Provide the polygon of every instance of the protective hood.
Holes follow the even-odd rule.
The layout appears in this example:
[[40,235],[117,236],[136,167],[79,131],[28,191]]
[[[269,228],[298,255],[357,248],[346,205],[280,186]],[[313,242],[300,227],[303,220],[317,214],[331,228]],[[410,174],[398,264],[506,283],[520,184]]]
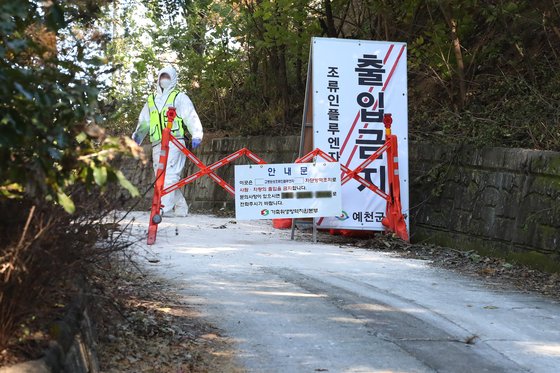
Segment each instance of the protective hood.
[[[156,82],[157,86],[156,89],[157,95],[167,94],[175,88],[177,83],[178,76],[177,72],[173,67],[169,66],[168,67],[162,68],[158,73],[158,77]],[[161,75],[165,73],[168,74],[170,78],[171,82],[171,84],[164,90],[160,87],[159,82]]]

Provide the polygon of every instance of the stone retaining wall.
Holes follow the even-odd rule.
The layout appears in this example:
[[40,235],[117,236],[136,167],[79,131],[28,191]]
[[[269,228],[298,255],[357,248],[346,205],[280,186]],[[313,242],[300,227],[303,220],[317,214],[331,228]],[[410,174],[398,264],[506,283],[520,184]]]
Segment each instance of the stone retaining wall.
[[441,245],[476,250],[485,254],[502,256],[550,270],[560,270],[560,153],[556,152],[521,149],[495,148],[476,149],[469,147],[422,144],[413,144],[410,149],[411,187],[411,221],[414,241],[432,242]]

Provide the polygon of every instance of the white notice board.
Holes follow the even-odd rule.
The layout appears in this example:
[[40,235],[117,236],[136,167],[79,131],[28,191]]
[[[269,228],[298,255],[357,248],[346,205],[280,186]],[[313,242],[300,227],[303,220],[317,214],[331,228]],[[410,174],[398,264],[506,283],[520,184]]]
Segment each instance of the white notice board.
[[[385,138],[384,126],[382,122],[384,113],[393,115],[392,133],[398,136],[399,166],[402,205],[403,213],[407,214],[409,209],[408,174],[408,133],[406,43],[323,38],[313,38],[311,55],[312,73],[313,146],[324,151],[350,169],[354,169],[384,144]],[[342,187],[342,214],[334,218],[319,219],[318,224],[319,228],[335,228],[373,230],[384,230],[381,221],[385,214],[386,204],[385,200],[352,179]],[[386,153],[381,158],[374,162],[360,175],[388,193],[388,182]]]
[[339,216],[341,209],[340,176],[340,163],[328,162],[320,163],[273,164],[255,165],[235,165],[235,205],[236,219],[243,220],[284,218],[326,217]]

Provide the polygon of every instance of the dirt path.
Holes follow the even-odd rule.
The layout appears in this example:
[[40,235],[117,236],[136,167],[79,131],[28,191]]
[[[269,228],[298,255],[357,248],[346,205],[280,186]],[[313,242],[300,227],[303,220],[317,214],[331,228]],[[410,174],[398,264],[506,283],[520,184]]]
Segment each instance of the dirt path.
[[[549,299],[505,289],[490,289],[481,281],[429,266],[427,261],[401,258],[391,254],[338,245],[312,244],[307,241],[290,241],[287,232],[273,230],[267,222],[236,222],[231,219],[197,215],[186,218],[169,219],[160,226],[157,244],[149,249],[151,258],[159,260],[151,269],[178,285],[177,296],[198,310],[236,343],[238,362],[250,372],[368,372],[391,371],[424,372],[556,372],[560,362],[560,305]],[[134,226],[139,235],[146,230],[147,214],[137,214]]]

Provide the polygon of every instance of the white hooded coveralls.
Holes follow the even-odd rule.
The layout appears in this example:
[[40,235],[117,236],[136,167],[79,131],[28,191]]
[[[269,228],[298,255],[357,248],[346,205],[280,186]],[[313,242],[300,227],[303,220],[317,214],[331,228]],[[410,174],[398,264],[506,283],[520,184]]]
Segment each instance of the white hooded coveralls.
[[[200,120],[192,102],[185,93],[181,92],[175,97],[175,106],[178,116],[182,119],[193,139],[203,140],[203,129]],[[160,70],[158,74],[156,91],[154,99],[158,111],[161,111],[165,104],[170,93],[175,89],[177,82],[177,71],[172,67],[167,67]],[[180,180],[182,171],[185,165],[186,157],[176,146],[170,143],[169,152],[164,183],[164,188],[174,184]],[[164,214],[170,212],[174,207],[176,214],[183,216],[188,215],[188,206],[181,191],[178,189],[162,197],[162,209]],[[150,129],[150,115],[147,102],[143,108],[140,114],[137,127],[132,136],[132,137],[139,145],[148,134]],[[152,157],[154,172],[157,176],[157,170],[156,166],[159,159],[161,147],[160,141],[152,144]],[[168,74],[172,83],[163,91],[159,83],[162,74]],[[178,139],[184,146],[185,142],[184,139]]]

